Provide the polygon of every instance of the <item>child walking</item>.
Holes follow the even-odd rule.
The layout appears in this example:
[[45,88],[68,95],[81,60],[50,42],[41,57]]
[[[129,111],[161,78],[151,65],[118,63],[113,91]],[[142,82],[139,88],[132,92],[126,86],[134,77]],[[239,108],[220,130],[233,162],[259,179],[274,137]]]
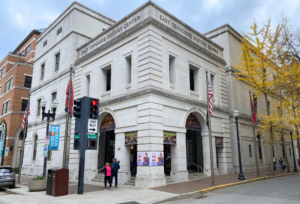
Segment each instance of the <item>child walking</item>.
[[104,182],[105,186],[104,190],[107,190],[107,180],[110,186],[110,189],[113,190],[112,185],[111,174],[112,176],[111,172],[111,168],[109,163],[106,163],[105,166],[106,166],[104,170],[105,170],[105,177]]

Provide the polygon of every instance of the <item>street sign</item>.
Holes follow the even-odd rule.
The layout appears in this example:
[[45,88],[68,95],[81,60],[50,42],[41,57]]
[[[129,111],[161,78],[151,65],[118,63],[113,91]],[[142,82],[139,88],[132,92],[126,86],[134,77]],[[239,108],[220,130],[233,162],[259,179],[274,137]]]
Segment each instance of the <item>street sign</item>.
[[87,128],[88,126],[88,131],[86,132],[93,133],[97,133],[97,120],[95,119],[88,119],[88,124]]
[[3,156],[8,156],[9,148],[10,147],[6,147],[5,150],[5,155]]
[[47,157],[48,155],[48,145],[44,145],[43,152],[43,157]]
[[74,139],[80,139],[80,134],[75,134]]
[[95,139],[96,141],[97,137],[97,134],[87,134],[87,139]]

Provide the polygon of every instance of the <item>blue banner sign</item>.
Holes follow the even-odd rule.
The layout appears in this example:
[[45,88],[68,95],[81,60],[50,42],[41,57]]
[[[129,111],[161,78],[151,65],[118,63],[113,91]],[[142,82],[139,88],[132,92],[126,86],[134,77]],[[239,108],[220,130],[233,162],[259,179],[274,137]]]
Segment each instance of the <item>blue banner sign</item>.
[[58,125],[51,125],[50,130],[50,137],[49,150],[58,150],[59,142],[59,138],[60,126]]
[[3,146],[3,141],[0,141],[0,156],[2,156]]

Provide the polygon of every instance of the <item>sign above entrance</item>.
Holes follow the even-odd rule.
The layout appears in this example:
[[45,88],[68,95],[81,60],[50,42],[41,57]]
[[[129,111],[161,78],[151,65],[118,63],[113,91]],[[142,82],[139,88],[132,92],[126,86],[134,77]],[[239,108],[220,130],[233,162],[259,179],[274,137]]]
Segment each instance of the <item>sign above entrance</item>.
[[223,147],[223,138],[217,137],[215,139],[215,143],[216,147]]
[[137,132],[133,132],[129,133],[125,133],[125,145],[128,145],[137,144]]
[[164,137],[163,135],[163,140],[164,144],[176,144],[176,133],[169,132],[165,132],[163,133]]
[[88,131],[86,132],[93,133],[97,133],[97,122],[99,122],[95,119],[88,119],[88,127],[87,125]]
[[201,131],[201,126],[198,120],[195,115],[191,113],[190,115],[189,113],[189,115],[186,122],[186,128],[190,130]]
[[105,131],[114,130],[115,128],[115,122],[111,114],[108,114],[103,120],[103,121],[100,127],[100,131]]

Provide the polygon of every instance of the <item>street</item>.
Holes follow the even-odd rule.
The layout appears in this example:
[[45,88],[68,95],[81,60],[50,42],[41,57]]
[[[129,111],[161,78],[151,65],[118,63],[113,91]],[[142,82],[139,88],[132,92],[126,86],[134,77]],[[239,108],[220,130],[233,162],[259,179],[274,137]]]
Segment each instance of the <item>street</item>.
[[268,203],[277,204],[282,204],[286,203],[293,204],[300,204],[300,196],[299,192],[300,186],[300,174],[295,175],[283,177],[274,178],[255,182],[247,184],[230,187],[214,191],[210,193],[204,194],[204,198],[181,200],[167,203],[172,204],[191,203],[212,204],[210,203],[219,204],[224,204],[228,203],[233,204],[241,204],[239,203],[248,204],[264,204]]

